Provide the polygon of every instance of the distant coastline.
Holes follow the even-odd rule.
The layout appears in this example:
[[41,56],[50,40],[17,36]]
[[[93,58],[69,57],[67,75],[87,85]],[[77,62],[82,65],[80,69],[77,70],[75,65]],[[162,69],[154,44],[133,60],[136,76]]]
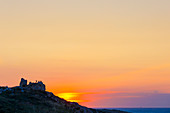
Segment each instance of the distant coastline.
[[[127,112],[136,113],[170,113],[170,107],[166,107],[162,108],[161,107],[159,108],[104,108],[110,110],[114,109],[115,110],[119,110]],[[99,109],[104,109],[102,108],[96,108]]]

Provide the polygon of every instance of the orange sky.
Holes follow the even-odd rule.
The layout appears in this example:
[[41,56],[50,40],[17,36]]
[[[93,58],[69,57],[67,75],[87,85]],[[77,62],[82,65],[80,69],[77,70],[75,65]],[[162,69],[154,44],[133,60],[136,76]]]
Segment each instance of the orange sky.
[[[116,107],[114,106],[125,107],[129,106],[133,107],[139,103],[139,106],[165,106],[170,105],[166,99],[167,103],[154,105],[156,104],[154,102],[149,105],[145,105],[135,97],[146,97],[144,93],[151,94],[157,92],[161,94],[170,94],[170,25],[170,0],[142,0],[138,1],[134,0],[88,0],[84,1],[76,0],[31,0],[27,1],[19,0],[6,0],[0,2],[0,85],[6,85],[13,86],[18,85],[20,78],[23,77],[31,81],[42,80],[47,86],[47,90],[54,92],[57,96],[66,93],[70,100],[79,100],[84,105],[92,107]],[[120,101],[117,105],[109,101],[110,98],[114,101]],[[126,95],[127,99],[123,100],[123,97],[119,96],[119,99],[117,95]],[[135,104],[130,104],[128,103],[133,100]],[[97,104],[100,102],[104,102],[108,104]],[[161,98],[166,97],[161,95],[157,95]],[[113,95],[110,97],[107,95]]]

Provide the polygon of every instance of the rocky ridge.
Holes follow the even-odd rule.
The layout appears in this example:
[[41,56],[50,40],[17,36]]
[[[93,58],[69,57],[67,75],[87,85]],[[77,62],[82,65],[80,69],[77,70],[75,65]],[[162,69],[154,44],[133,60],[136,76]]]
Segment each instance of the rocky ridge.
[[75,102],[69,102],[63,99],[56,96],[51,92],[49,92],[45,91],[45,85],[41,81],[33,83],[31,81],[28,85],[26,80],[22,78],[19,86],[8,88],[10,87],[0,87],[0,113],[127,113],[122,111],[116,110],[100,110],[89,108],[82,106]]

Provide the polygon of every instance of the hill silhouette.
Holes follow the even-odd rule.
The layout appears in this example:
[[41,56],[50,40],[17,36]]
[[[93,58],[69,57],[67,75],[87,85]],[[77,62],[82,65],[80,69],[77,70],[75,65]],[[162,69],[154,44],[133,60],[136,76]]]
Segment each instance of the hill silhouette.
[[[126,112],[125,112],[117,110],[95,109],[89,108],[82,106],[75,102],[70,102],[56,96],[53,93],[45,91],[45,85],[41,82],[34,83],[30,83],[27,85],[25,80],[23,79],[22,79],[19,86],[9,88],[7,87],[0,87],[0,113],[128,113]],[[43,88],[43,89],[41,88],[42,86]]]

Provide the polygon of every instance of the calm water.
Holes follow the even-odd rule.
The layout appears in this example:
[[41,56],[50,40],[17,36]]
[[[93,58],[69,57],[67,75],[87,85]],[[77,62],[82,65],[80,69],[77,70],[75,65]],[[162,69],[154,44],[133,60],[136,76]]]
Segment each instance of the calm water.
[[115,109],[123,111],[125,111],[133,113],[170,113],[170,108],[113,108]]

